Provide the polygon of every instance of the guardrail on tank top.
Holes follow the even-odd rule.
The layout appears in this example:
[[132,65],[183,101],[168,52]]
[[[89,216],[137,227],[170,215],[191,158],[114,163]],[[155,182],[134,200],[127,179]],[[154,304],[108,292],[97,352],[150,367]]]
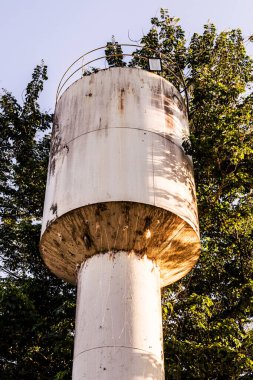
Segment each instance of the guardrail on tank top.
[[[136,67],[148,70],[149,72],[149,66],[148,64],[150,59],[160,59],[161,65],[160,75],[166,79],[168,76],[172,76],[176,83],[174,83],[179,91],[183,96],[187,111],[189,110],[189,101],[186,84],[184,78],[184,74],[178,65],[167,55],[157,50],[142,45],[130,44],[120,44],[116,42],[109,45],[102,46],[87,52],[82,55],[72,63],[64,73],[58,85],[56,96],[56,104],[65,89],[75,81],[93,73],[113,67]],[[102,49],[106,53],[103,55],[99,55]],[[97,67],[90,66],[95,63]],[[127,51],[123,53],[122,48]],[[129,49],[136,49],[133,51],[129,51]],[[108,54],[109,47],[111,50]]]

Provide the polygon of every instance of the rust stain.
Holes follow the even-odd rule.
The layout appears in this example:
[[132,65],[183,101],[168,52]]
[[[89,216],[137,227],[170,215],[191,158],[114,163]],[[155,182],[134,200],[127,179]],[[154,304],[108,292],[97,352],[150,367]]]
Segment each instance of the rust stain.
[[52,132],[51,141],[50,155],[49,168],[49,173],[50,175],[54,175],[55,171],[56,161],[56,157],[57,153],[61,150],[61,143],[62,139],[60,135],[60,127],[58,123],[58,119],[56,115],[55,115],[54,119],[54,123]]
[[120,110],[123,111],[124,109],[124,95],[125,91],[124,88],[122,88],[120,94]]
[[[141,257],[146,254],[149,259],[154,260],[159,264],[161,272],[161,282],[163,287],[184,276],[195,264],[198,258],[200,250],[200,244],[198,234],[184,220],[172,213],[154,206],[125,201],[123,202],[109,202],[90,205],[71,211],[51,222],[42,237],[40,245],[41,254],[49,267],[56,275],[73,284],[76,280],[75,271],[76,266],[95,254],[109,252],[115,253],[119,251],[134,252]],[[57,214],[57,205],[53,204],[51,208],[53,213]],[[147,239],[148,230],[150,233]],[[59,240],[59,236],[64,237]]]
[[89,233],[86,232],[84,235],[84,239],[83,237],[85,247],[89,250],[92,246],[93,245],[93,241]]
[[173,100],[179,109],[180,111],[184,111],[184,107],[185,108],[182,102],[177,95],[174,94],[173,96]]
[[57,217],[57,203],[53,203],[50,208],[50,209],[54,215],[55,214]]
[[69,146],[67,144],[63,146],[64,150],[65,148],[68,154],[69,151]]

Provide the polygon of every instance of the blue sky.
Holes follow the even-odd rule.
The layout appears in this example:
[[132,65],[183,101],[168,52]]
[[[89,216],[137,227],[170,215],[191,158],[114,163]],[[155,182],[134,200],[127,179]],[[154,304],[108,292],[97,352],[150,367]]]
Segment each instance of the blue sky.
[[[0,0],[0,19],[1,47],[0,72],[0,88],[5,88],[10,91],[20,100],[27,83],[30,79],[34,67],[43,59],[48,66],[49,80],[46,85],[41,101],[42,108],[53,111],[56,89],[60,78],[67,67],[84,52],[104,44],[111,39],[113,33],[119,42],[129,42],[128,33],[134,41],[139,39],[148,31],[150,24],[150,18],[158,15],[161,7],[168,9],[171,15],[181,18],[181,24],[186,32],[186,37],[189,38],[193,32],[201,32],[203,24],[209,21],[214,22],[220,30],[240,27],[245,37],[253,34],[253,0],[133,0],[123,1],[109,0],[105,1],[99,0],[88,1],[80,0]],[[253,44],[248,44],[249,53],[253,55]]]

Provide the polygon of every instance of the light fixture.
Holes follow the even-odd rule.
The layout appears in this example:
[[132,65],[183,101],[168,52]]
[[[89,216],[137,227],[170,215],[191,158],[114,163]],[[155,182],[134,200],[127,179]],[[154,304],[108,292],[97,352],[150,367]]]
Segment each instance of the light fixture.
[[149,58],[149,70],[152,71],[162,71],[161,59],[159,58]]

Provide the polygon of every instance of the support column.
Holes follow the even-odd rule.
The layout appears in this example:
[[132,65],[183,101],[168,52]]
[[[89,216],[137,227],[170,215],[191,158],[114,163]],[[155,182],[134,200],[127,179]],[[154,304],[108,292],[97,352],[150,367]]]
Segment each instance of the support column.
[[119,252],[115,253],[96,254],[81,265],[78,275],[78,287],[76,321],[76,329],[73,368],[73,380],[128,380],[132,379],[139,380],[164,380],[161,303],[160,286],[160,275],[158,266],[145,256],[141,258],[133,253]]

